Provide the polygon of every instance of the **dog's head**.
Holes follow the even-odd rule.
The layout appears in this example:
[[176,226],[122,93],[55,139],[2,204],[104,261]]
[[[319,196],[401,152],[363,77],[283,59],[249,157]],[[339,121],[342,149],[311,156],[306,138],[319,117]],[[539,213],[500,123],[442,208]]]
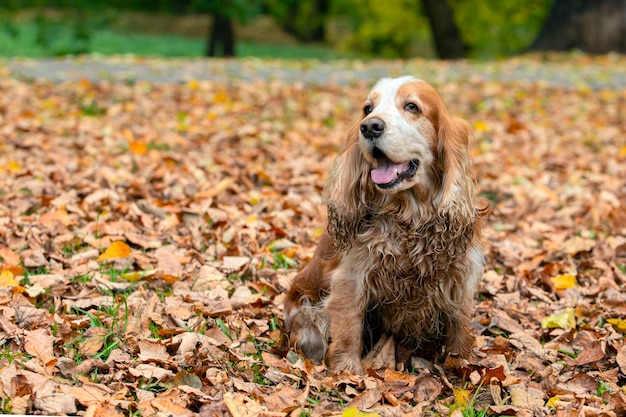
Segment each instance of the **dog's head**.
[[[466,121],[451,118],[437,91],[428,83],[410,76],[391,79],[387,78],[380,80],[374,87],[363,104],[361,117],[348,134],[346,148],[339,156],[329,176],[325,192],[330,211],[329,215],[345,220],[354,216],[358,219],[365,211],[385,207],[397,212],[415,210],[415,204],[427,204],[440,214],[450,211],[454,205],[462,209],[465,216],[473,216],[473,179],[468,149],[468,143],[471,131]],[[409,217],[411,213],[404,213],[403,218]]]
[[432,184],[431,168],[435,160],[437,143],[437,118],[441,101],[434,89],[427,84],[410,76],[394,79],[383,79],[377,83],[369,95],[362,108],[363,118],[359,125],[359,144],[363,157],[371,165],[370,178],[373,184],[383,192],[393,193],[410,188],[418,184]]

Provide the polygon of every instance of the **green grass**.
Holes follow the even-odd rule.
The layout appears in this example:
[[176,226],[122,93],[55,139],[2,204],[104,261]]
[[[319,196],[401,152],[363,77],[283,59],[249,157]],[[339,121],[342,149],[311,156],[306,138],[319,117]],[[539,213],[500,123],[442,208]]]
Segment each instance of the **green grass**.
[[[17,23],[11,22],[6,18],[0,17],[0,56],[11,57],[50,57],[85,53],[109,55],[122,54],[131,54],[141,56],[180,57],[203,57],[206,46],[206,40],[172,35],[152,35],[115,32],[109,29],[96,26],[89,30],[88,36],[81,35],[72,21],[49,21],[33,20]],[[340,53],[320,46],[302,45],[281,45],[247,42],[242,41],[236,43],[236,54],[241,57],[278,58],[293,58],[336,59],[349,57],[344,53]]]

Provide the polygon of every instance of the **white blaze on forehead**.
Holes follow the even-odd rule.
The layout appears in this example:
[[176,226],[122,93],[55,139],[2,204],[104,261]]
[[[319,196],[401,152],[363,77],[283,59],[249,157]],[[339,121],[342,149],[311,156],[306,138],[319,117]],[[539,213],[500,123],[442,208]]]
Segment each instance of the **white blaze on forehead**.
[[377,93],[380,101],[375,104],[377,108],[382,108],[395,107],[395,99],[399,89],[406,83],[411,81],[424,82],[423,80],[410,76],[404,76],[396,78],[384,78],[377,82],[371,91]]

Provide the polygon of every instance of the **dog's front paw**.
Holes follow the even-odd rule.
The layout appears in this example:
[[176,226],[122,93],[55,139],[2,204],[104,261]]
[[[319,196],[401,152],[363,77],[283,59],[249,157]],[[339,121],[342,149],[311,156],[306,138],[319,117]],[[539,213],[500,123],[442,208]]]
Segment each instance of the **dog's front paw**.
[[355,374],[360,375],[364,374],[364,370],[360,358],[359,354],[349,352],[343,349],[335,343],[331,343],[326,358],[327,365],[333,372],[337,373],[343,371],[350,371]]

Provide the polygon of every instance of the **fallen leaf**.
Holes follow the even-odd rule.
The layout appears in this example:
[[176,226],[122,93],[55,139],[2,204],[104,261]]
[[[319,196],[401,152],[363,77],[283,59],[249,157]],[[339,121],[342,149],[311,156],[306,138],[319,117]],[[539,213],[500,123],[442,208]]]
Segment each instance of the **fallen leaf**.
[[15,287],[19,285],[19,283],[15,278],[13,274],[10,270],[3,269],[0,273],[0,288]]
[[20,262],[20,258],[18,254],[9,248],[5,247],[1,248],[0,249],[0,263],[3,263],[8,266],[9,265],[18,265]]
[[572,275],[560,275],[555,277],[550,278],[554,285],[554,289],[558,291],[576,287],[576,277]]
[[578,354],[576,358],[572,360],[568,360],[568,364],[572,366],[579,366],[597,362],[604,358],[606,353],[604,352],[601,341],[593,341],[590,345],[586,347]]
[[289,412],[299,407],[306,406],[309,395],[309,387],[308,384],[303,388],[289,386],[279,389],[264,398],[264,403],[270,411],[283,412]]
[[578,254],[582,252],[586,252],[591,250],[596,246],[596,241],[592,239],[576,236],[569,239],[562,243],[561,248],[562,251],[572,256],[576,256]]
[[129,141],[128,144],[130,150],[132,154],[137,155],[144,155],[146,154],[148,149],[146,144],[144,142],[140,141]]
[[68,391],[76,398],[76,400],[84,406],[89,406],[92,404],[101,404],[107,401],[112,396],[112,390],[103,384],[97,384],[88,382],[84,382],[81,386],[77,386],[69,387]]
[[177,386],[186,385],[197,389],[201,389],[203,385],[202,384],[202,380],[196,375],[183,370],[177,373],[174,377],[174,384]]
[[466,408],[470,403],[472,394],[470,390],[464,389],[455,389],[454,392],[454,404],[459,407]]
[[350,407],[345,409],[342,413],[342,417],[380,417],[380,414],[373,412],[364,412],[355,407]]
[[542,328],[546,329],[553,328],[559,328],[568,330],[576,327],[575,312],[573,308],[565,308],[561,313],[553,315],[548,316],[543,319],[541,324]]
[[34,356],[45,366],[50,361],[55,359],[53,348],[54,338],[46,328],[40,328],[29,332],[26,336],[24,346],[26,352]]
[[128,258],[130,255],[130,247],[125,243],[121,241],[113,241],[110,245],[98,258],[99,261],[115,259],[120,258]]
[[156,250],[157,262],[157,268],[170,282],[174,282],[182,276],[183,270],[182,265],[178,258],[172,251],[171,247],[164,246]]
[[556,405],[557,401],[561,401],[560,400],[559,396],[554,396],[550,398],[549,399],[546,403],[546,406],[552,408],[556,408]]
[[610,318],[605,320],[611,324],[618,330],[623,333],[626,333],[626,320],[618,318]]

